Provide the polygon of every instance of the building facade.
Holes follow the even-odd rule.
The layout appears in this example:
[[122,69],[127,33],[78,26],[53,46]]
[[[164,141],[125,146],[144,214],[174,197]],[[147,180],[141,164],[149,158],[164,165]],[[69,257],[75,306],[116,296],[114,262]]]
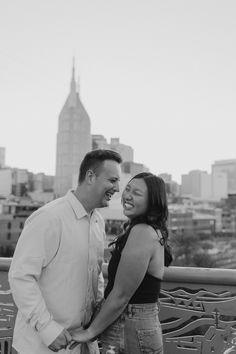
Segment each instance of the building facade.
[[121,155],[123,163],[124,162],[133,162],[134,156],[134,151],[132,147],[128,145],[121,143],[119,138],[112,138],[110,139],[110,143],[108,143],[106,138],[102,135],[95,134],[97,135],[92,135],[92,148],[95,149],[109,149],[117,152]]
[[190,196],[194,198],[198,198],[204,200],[211,199],[212,192],[211,179],[211,175],[209,174],[205,171],[198,170],[195,170],[191,171],[187,174],[182,175],[181,180],[181,195],[184,196]]
[[12,193],[12,171],[13,170],[5,168],[7,169],[0,169],[0,196],[5,197],[6,197]]
[[5,149],[4,147],[0,147],[0,168],[4,168],[5,166]]
[[12,256],[19,237],[21,233],[24,226],[25,221],[31,214],[33,212],[39,208],[42,204],[35,203],[28,200],[13,197],[8,199],[0,201],[0,256],[8,257]]
[[132,177],[139,173],[146,172],[150,171],[149,170],[146,166],[140,163],[132,162],[130,162],[126,161],[128,162],[123,162],[121,166],[122,172],[131,176]]
[[232,159],[228,160],[216,160],[212,166],[212,172],[213,178],[218,174],[223,174],[226,176],[227,184],[227,194],[236,194],[236,159]]
[[212,199],[216,201],[220,201],[223,198],[227,198],[228,192],[228,180],[227,175],[225,172],[221,172],[216,170],[212,173]]

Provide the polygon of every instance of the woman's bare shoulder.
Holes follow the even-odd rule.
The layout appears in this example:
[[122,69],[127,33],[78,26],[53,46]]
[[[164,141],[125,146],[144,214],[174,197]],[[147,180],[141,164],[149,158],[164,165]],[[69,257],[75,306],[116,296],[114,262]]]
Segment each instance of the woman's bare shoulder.
[[131,233],[130,233],[133,237],[137,238],[141,237],[142,239],[147,240],[147,238],[151,240],[156,240],[157,238],[157,234],[153,227],[149,225],[144,223],[139,223],[141,224],[137,224],[131,229]]

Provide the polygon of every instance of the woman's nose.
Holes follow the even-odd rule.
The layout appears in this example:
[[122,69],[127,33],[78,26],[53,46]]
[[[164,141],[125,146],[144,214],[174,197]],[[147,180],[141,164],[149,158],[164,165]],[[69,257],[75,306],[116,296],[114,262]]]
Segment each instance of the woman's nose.
[[130,200],[132,197],[130,192],[125,192],[124,197],[126,200]]

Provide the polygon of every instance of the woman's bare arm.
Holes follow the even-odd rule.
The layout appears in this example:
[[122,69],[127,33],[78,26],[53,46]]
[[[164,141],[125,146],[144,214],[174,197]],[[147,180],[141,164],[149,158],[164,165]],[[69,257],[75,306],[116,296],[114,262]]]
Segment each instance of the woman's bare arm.
[[126,307],[130,299],[142,281],[146,273],[156,244],[157,244],[154,230],[150,226],[143,224],[138,224],[132,228],[126,244],[122,252],[122,254],[115,278],[114,287],[104,303],[101,310],[88,329],[79,333],[75,338],[77,340],[81,342],[90,340],[102,332],[112,323],[116,320]]

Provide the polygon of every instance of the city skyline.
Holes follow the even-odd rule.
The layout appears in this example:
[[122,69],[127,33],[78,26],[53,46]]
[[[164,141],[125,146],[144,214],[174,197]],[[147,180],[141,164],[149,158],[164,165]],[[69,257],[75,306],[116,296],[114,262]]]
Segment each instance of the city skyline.
[[91,119],[91,134],[103,134],[108,141],[111,137],[120,137],[120,142],[134,148],[134,161],[145,164],[153,173],[170,173],[179,184],[182,175],[194,169],[205,170],[210,173],[214,160],[235,159],[234,134],[234,122],[236,110],[235,95],[236,73],[234,67],[236,51],[233,45],[236,38],[236,27],[234,19],[236,14],[236,3],[232,1],[149,1],[115,1],[111,3],[105,0],[97,2],[91,0],[81,1],[40,3],[34,4],[28,0],[5,3],[0,12],[1,41],[0,72],[0,146],[6,147],[6,164],[13,167],[24,168],[36,173],[41,172],[55,176],[56,154],[56,137],[58,116],[69,91],[73,55],[75,57],[76,75],[80,77],[80,97]]

